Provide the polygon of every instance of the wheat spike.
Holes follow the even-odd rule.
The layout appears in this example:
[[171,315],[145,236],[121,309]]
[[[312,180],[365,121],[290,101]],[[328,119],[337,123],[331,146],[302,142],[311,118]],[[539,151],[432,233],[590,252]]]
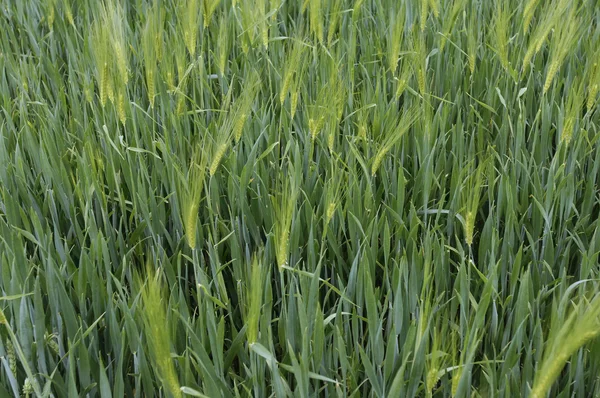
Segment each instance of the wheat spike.
[[69,24],[69,25],[74,26],[75,26],[74,21],[74,19],[71,7],[69,3],[69,0],[63,0],[63,4],[65,16],[65,18]]
[[293,119],[296,111],[299,97],[299,95],[298,91],[294,91],[291,95],[290,108],[290,112],[292,120]]
[[554,77],[558,71],[559,67],[559,63],[558,60],[554,60],[550,65],[547,73],[545,82],[543,88],[543,94],[546,94],[551,84]]
[[312,32],[315,36],[319,43],[323,43],[323,20],[321,11],[323,6],[321,0],[309,0],[310,27]]
[[580,28],[580,21],[576,18],[573,9],[569,15],[567,20],[558,28],[559,30],[557,35],[553,37],[553,50],[551,54],[551,62],[547,74],[545,83],[543,89],[543,93],[546,93],[559,69],[577,38]]
[[146,75],[148,91],[148,96],[151,108],[155,107],[154,106],[155,91],[154,74],[154,70],[152,69],[147,69],[146,71]]
[[101,106],[104,107],[106,103],[108,93],[109,85],[109,72],[108,63],[105,62],[103,66],[100,70],[100,80],[99,85]]
[[289,251],[289,235],[290,233],[289,228],[286,223],[280,230],[279,233],[279,243],[276,248],[276,257],[278,262],[279,268],[287,264]]
[[179,17],[180,21],[181,29],[183,33],[185,45],[191,57],[195,57],[197,34],[199,26],[198,18],[200,14],[198,4],[198,0],[186,0],[185,4],[180,9],[180,13]]
[[[15,350],[11,340],[7,339],[5,342],[6,356],[8,360],[9,366],[10,371],[15,375],[17,374],[17,362]],[[0,324],[7,324],[7,322],[3,312],[0,309]]]
[[22,390],[23,395],[26,397],[28,397],[34,393],[33,384],[32,386],[31,380],[27,377],[24,382]]
[[256,10],[258,15],[257,19],[260,21],[260,32],[261,40],[263,48],[267,49],[269,41],[269,30],[271,18],[267,18],[266,7],[267,7],[266,0],[259,0],[257,4]]
[[475,218],[473,212],[469,211],[468,211],[465,217],[465,241],[469,247],[470,246],[471,246],[473,242],[474,228],[474,222]]
[[568,117],[565,121],[563,128],[563,131],[561,135],[561,140],[566,141],[564,142],[568,145],[572,137],[574,121],[572,117]]
[[212,19],[212,17],[221,0],[205,0],[203,1],[204,11],[203,9],[204,15],[203,13],[204,19],[204,28],[208,28]]
[[596,83],[592,85],[591,85],[590,89],[588,93],[588,96],[586,104],[588,112],[590,112],[594,106],[595,105],[596,97],[598,93],[599,89],[599,85]]
[[191,202],[188,206],[185,217],[184,226],[185,224],[185,233],[188,245],[192,249],[196,249],[196,235],[198,216],[199,205],[195,202]]
[[289,87],[291,80],[291,76],[284,75],[284,78],[281,91],[280,92],[280,103],[282,106],[284,102],[287,95],[289,91]]
[[[544,358],[536,373],[535,379],[531,390],[530,397],[535,398],[539,398],[546,397],[552,385],[558,377],[565,364],[573,354],[589,341],[597,337],[600,333],[600,296],[596,295],[590,303],[584,298],[582,298],[580,304],[576,305],[572,313],[551,331],[545,346]],[[583,311],[580,309],[585,306]]]
[[380,149],[377,153],[372,164],[372,168],[371,173],[374,176],[383,160],[384,157],[387,152],[386,150]]
[[213,159],[210,166],[209,170],[209,174],[212,176],[215,174],[222,159],[225,153],[229,146],[229,142],[225,142],[218,146],[213,156]]
[[333,201],[329,203],[326,212],[326,223],[329,224],[329,223],[333,217],[334,214],[337,207],[337,203]]
[[125,99],[126,93],[125,95],[124,90],[120,90],[117,99],[117,112],[120,120],[123,125],[125,125],[127,117],[126,116],[125,103]]
[[48,26],[51,31],[53,30],[53,24],[55,17],[55,3],[54,5],[55,0],[52,0],[48,2],[47,14],[48,12],[47,20]]
[[426,85],[425,81],[426,81],[425,71],[424,67],[420,66],[419,65],[417,72],[417,78],[418,82],[419,90],[422,95],[425,94],[426,90]]
[[425,30],[428,13],[428,9],[430,1],[431,0],[421,0],[420,17],[420,27],[421,31]]
[[508,31],[509,21],[509,16],[506,10],[498,2],[494,22],[494,35],[496,51],[500,60],[501,64],[504,69],[507,69],[509,65],[508,56],[508,45],[509,35]]
[[589,80],[588,86],[589,86],[587,99],[586,103],[587,111],[590,112],[594,106],[599,89],[600,84],[600,69],[598,63],[594,63],[591,70]]
[[115,104],[116,103],[115,99],[114,82],[112,78],[108,78],[106,79],[107,89],[107,94],[108,98],[112,104]]
[[150,16],[143,31],[142,42],[142,48],[144,57],[144,61],[148,98],[151,108],[154,108],[155,86],[155,82],[156,54],[156,47],[155,43],[156,33],[156,26],[157,22],[154,17],[156,15],[156,11],[150,13]]
[[333,123],[332,122],[328,130],[328,134],[327,139],[328,137],[327,144],[328,148],[330,152],[333,152],[333,147],[334,149],[336,131],[337,129],[337,125]]
[[474,72],[476,65],[477,50],[479,37],[478,32],[476,25],[475,17],[471,16],[469,19],[469,23],[468,28],[469,33],[467,37],[467,47],[468,59],[469,69],[472,76]]
[[127,85],[129,77],[128,74],[128,66],[127,45],[125,41],[125,34],[123,30],[123,11],[120,5],[116,5],[112,2],[109,2],[105,18],[105,23],[110,29],[110,38],[115,56],[116,60],[116,66],[121,80],[124,85]]
[[375,175],[385,156],[389,151],[404,135],[418,119],[422,112],[421,107],[414,106],[404,114],[403,114],[401,118],[396,121],[396,127],[387,134],[373,160],[371,170],[372,175]]
[[391,27],[391,32],[390,37],[388,41],[388,66],[393,75],[397,69],[399,56],[402,42],[404,27],[404,9],[405,8],[401,7],[396,15],[392,19]]
[[439,5],[437,2],[437,0],[429,0],[429,5],[435,18],[438,18],[439,16]]
[[529,0],[525,6],[523,13],[523,33],[527,33],[529,26],[534,14],[535,9],[539,1],[540,0]]
[[397,99],[403,94],[405,90],[408,85],[408,81],[410,74],[410,69],[406,68],[405,67],[397,82],[397,86],[395,94],[395,98]]
[[329,17],[329,22],[327,36],[327,46],[331,46],[334,39],[339,26],[341,9],[342,4],[342,0],[333,0],[333,3]]
[[186,177],[185,185],[181,191],[181,200],[180,207],[183,211],[182,218],[186,239],[190,248],[196,249],[196,236],[199,206],[204,185],[206,164],[207,159],[203,142],[199,142],[195,148]]
[[178,379],[171,355],[171,339],[169,334],[167,310],[164,305],[163,292],[160,275],[151,270],[149,264],[146,271],[150,276],[146,282],[142,294],[143,313],[145,325],[144,332],[149,345],[150,351],[155,362],[159,372],[157,372],[165,390],[174,398],[181,398],[182,396]]
[[244,113],[240,114],[236,121],[234,125],[234,137],[236,142],[240,140],[242,133],[243,128],[245,123],[248,116],[247,113]]

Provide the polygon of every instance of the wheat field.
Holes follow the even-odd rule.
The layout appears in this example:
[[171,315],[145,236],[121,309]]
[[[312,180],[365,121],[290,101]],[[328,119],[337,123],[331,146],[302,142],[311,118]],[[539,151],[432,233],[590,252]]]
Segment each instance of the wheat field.
[[0,0],[0,397],[600,397],[600,89],[600,4],[593,0]]

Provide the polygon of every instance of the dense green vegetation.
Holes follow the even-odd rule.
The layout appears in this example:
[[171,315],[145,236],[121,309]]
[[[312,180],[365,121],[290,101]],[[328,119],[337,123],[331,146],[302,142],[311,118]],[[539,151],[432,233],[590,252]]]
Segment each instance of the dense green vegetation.
[[0,0],[0,396],[89,397],[277,396],[378,397],[600,396],[600,193],[599,93],[600,77],[600,8],[595,0],[200,0],[158,1]]

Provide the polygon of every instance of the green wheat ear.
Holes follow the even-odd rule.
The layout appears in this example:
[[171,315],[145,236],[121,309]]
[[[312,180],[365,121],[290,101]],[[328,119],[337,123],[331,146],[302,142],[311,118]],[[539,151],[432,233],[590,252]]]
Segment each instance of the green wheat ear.
[[150,10],[147,20],[142,33],[142,41],[141,46],[143,55],[148,99],[152,109],[154,106],[154,101],[156,93],[156,82],[157,64],[162,54],[162,43],[163,39],[162,26],[162,14],[159,4],[155,3]]
[[576,77],[572,83],[567,98],[567,102],[565,116],[563,124],[563,129],[561,133],[560,139],[568,145],[572,138],[576,123],[583,107],[584,97],[583,93],[584,91],[583,79],[579,79]]
[[386,155],[399,140],[403,137],[422,114],[422,109],[419,105],[414,105],[398,119],[395,126],[387,132],[377,152],[373,159],[371,167],[371,174],[375,175]]
[[101,106],[104,107],[108,96],[108,90],[109,80],[111,79],[110,56],[110,41],[107,28],[101,21],[95,21],[92,27],[92,46],[96,63],[96,74],[98,82],[100,101]]
[[323,18],[322,11],[323,7],[322,0],[309,0],[308,8],[309,14],[310,29],[312,34],[314,35],[319,43],[323,43]]
[[203,142],[199,142],[196,146],[187,173],[185,181],[185,185],[182,190],[182,202],[180,206],[183,212],[182,217],[187,242],[190,248],[196,249],[196,236],[199,208],[205,181],[207,158]]
[[587,111],[590,112],[595,104],[597,95],[600,90],[600,47],[596,41],[596,53],[592,56],[590,68],[588,68],[588,72],[586,73],[588,81],[588,94],[586,103]]
[[500,2],[497,5],[493,22],[494,28],[494,44],[495,50],[500,60],[501,65],[505,70],[509,68],[508,50],[509,36],[509,32],[510,14]]
[[429,10],[430,0],[420,0],[420,30],[423,31],[425,30],[426,24],[427,19]]
[[448,38],[451,34],[453,30],[458,17],[460,13],[464,10],[467,0],[458,0],[454,1],[450,12],[444,20],[443,24],[442,33],[440,40],[440,51],[443,51]]
[[197,37],[199,26],[199,18],[201,14],[199,9],[198,0],[186,0],[179,3],[177,8],[180,31],[183,35],[183,41],[191,57],[195,58]]
[[529,0],[526,4],[524,8],[523,15],[523,33],[527,33],[529,26],[534,14],[536,8],[540,0]]
[[543,90],[544,95],[548,90],[553,80],[569,52],[571,51],[574,44],[578,39],[581,29],[581,23],[572,10],[569,15],[566,21],[561,21],[557,27],[558,32],[553,35],[552,49]]
[[336,36],[340,23],[342,8],[342,0],[333,0],[333,3],[331,7],[331,11],[329,15],[329,23],[327,31],[327,46],[331,47],[333,41]]
[[388,67],[393,74],[395,74],[397,69],[400,52],[404,36],[405,7],[403,2],[403,6],[399,7],[397,13],[392,13],[390,17],[390,25],[388,37]]
[[274,195],[272,198],[273,209],[275,214],[274,237],[276,256],[277,263],[280,269],[288,263],[290,233],[294,212],[299,191],[298,183],[294,178],[293,173],[290,172],[290,175],[286,177],[282,185],[282,191]]
[[467,47],[468,61],[469,69],[472,76],[475,71],[477,59],[477,53],[479,45],[479,33],[477,27],[477,23],[475,13],[472,13],[469,18],[467,32],[468,30],[467,39]]
[[[563,15],[567,8],[568,4],[566,1],[559,0],[555,7],[547,7],[542,17],[540,22],[531,36],[523,60],[522,71],[526,72],[533,57],[535,55],[540,51],[547,38],[555,27],[559,23]],[[555,60],[557,56],[558,55],[554,55]]]
[[204,27],[207,28],[210,24],[212,17],[214,13],[221,1],[222,0],[204,0],[203,3],[203,19]]
[[551,330],[546,343],[544,353],[544,358],[537,370],[530,397],[535,398],[546,397],[548,392],[558,377],[569,358],[586,343],[600,335],[600,295],[596,295],[591,302],[587,302],[585,297],[581,298],[579,304],[575,305],[571,313],[565,320],[559,319],[562,315],[560,311],[553,311],[553,320]]
[[162,284],[162,275],[160,271],[155,271],[147,264],[146,269],[147,278],[142,291],[142,301],[144,324],[145,324],[144,331],[150,351],[152,359],[156,367],[158,377],[162,384],[164,389],[169,392],[172,396],[178,398],[182,396],[180,386],[171,355],[171,339],[168,326],[170,320],[166,310],[165,301]]
[[223,77],[227,65],[227,61],[229,57],[231,36],[233,36],[231,33],[234,26],[229,23],[228,15],[224,14],[219,17],[219,35],[217,41],[217,63],[219,72]]
[[240,98],[234,103],[232,115],[233,121],[232,123],[233,127],[233,136],[236,142],[240,141],[245,123],[252,111],[252,106],[255,101],[260,89],[260,85],[261,81],[258,72],[253,71],[243,86]]
[[306,44],[299,38],[292,39],[291,50],[286,58],[283,75],[281,88],[279,98],[281,104],[283,104],[291,88],[291,95],[293,96],[298,90],[298,86],[303,83],[302,81],[307,62],[305,56],[307,48]]
[[485,175],[485,171],[488,164],[488,158],[482,161],[467,177],[465,184],[464,195],[465,206],[464,223],[465,242],[469,247],[472,246],[475,231],[474,226],[480,202]]
[[110,42],[115,60],[116,69],[118,73],[120,83],[125,86],[127,85],[129,80],[128,61],[128,50],[127,37],[125,29],[126,22],[123,7],[121,4],[115,4],[114,0],[105,2],[105,6],[103,8],[102,21],[109,30]]

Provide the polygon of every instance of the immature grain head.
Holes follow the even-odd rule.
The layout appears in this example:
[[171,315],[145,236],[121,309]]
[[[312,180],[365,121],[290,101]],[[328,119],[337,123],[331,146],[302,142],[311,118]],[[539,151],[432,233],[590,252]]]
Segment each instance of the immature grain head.
[[142,294],[143,313],[145,325],[144,331],[152,357],[158,371],[157,374],[165,390],[169,392],[172,396],[178,398],[182,396],[178,379],[171,355],[171,339],[167,325],[169,321],[165,306],[165,302],[162,285],[162,276],[157,272],[152,271],[147,267],[149,276],[145,284]]
[[587,111],[590,112],[594,106],[600,87],[600,49],[596,51],[595,58],[588,73],[588,92],[586,104]]

